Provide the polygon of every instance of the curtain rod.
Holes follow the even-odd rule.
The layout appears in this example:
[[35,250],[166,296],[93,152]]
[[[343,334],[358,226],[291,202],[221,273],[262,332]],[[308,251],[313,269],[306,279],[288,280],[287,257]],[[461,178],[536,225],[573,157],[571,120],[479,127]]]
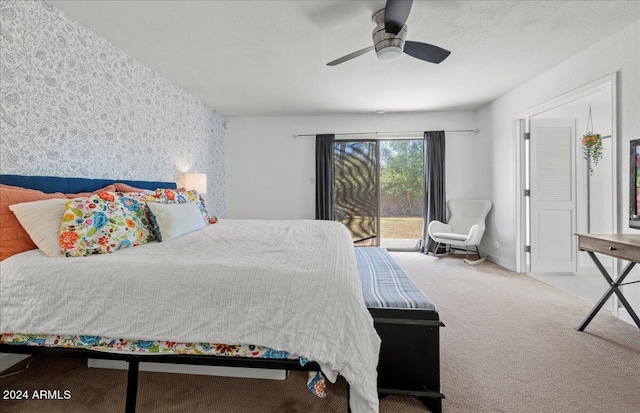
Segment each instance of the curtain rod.
[[[375,132],[371,132],[349,133],[337,133],[333,135],[337,136],[364,135],[393,135],[416,134],[421,134],[425,131],[414,131],[392,132]],[[459,132],[465,132],[480,133],[479,129],[465,129],[463,130],[445,130],[446,133]],[[317,134],[293,134],[292,136],[293,138],[302,137],[315,137]]]

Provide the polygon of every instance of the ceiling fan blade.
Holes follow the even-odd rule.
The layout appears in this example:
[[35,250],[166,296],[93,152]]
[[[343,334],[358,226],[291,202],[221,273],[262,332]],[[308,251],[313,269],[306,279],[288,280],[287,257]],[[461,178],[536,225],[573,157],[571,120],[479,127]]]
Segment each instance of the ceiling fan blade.
[[329,66],[334,66],[352,59],[364,54],[370,51],[374,50],[374,46],[370,46],[370,47],[365,48],[349,54],[333,61],[326,64]]
[[429,44],[419,42],[405,41],[404,52],[405,53],[415,58],[432,63],[439,64],[449,56],[451,52],[445,49]]
[[412,4],[412,0],[387,0],[384,13],[385,23],[385,29],[386,33],[390,33],[397,35],[402,29],[405,24],[411,9]]

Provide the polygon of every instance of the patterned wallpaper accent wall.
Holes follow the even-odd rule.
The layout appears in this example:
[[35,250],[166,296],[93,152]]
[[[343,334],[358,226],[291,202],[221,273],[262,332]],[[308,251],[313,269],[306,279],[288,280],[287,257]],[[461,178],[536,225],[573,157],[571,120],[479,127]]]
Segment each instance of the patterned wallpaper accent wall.
[[42,1],[0,0],[0,173],[13,174],[123,179],[179,181],[182,172],[205,172],[208,176],[207,206],[211,215],[226,216],[225,183],[225,140],[224,117],[133,58],[66,16],[52,5]]

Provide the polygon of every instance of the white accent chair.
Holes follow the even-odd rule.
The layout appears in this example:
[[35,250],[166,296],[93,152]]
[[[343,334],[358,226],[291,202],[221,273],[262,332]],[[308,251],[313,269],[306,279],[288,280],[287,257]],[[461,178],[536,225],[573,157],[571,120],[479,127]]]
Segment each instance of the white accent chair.
[[[448,253],[451,254],[452,250],[459,249],[464,249],[466,256],[464,262],[471,265],[476,265],[485,261],[486,257],[481,257],[478,248],[485,231],[485,220],[488,213],[492,207],[492,203],[487,200],[452,200],[447,201],[449,213],[449,219],[447,225],[441,222],[436,220],[430,222],[428,226],[428,235],[438,244],[436,248],[436,256],[440,256],[445,255],[437,253],[442,243],[448,245]],[[479,259],[471,262],[468,258],[468,247],[475,247]]]

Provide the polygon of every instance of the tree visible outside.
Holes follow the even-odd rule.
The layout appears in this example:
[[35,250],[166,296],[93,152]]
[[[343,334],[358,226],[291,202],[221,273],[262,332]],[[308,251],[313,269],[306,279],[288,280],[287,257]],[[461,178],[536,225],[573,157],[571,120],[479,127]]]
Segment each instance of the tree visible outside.
[[381,216],[390,217],[422,217],[423,193],[423,140],[389,140],[380,142],[380,172]]
[[380,237],[384,247],[385,239],[407,239],[404,244],[393,243],[387,246],[412,248],[422,235],[423,217],[423,140],[392,140],[380,141]]

